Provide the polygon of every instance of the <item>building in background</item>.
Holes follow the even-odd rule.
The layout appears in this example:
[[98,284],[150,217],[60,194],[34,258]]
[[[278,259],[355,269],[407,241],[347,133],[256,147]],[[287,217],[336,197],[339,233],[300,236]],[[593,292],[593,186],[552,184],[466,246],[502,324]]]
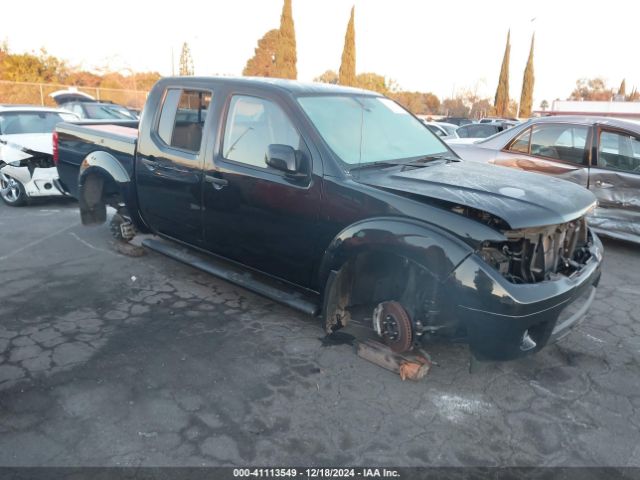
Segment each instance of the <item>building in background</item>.
[[540,110],[533,112],[540,116],[579,115],[608,116],[640,120],[640,102],[610,101],[563,101],[557,100],[552,102],[551,108],[547,110]]

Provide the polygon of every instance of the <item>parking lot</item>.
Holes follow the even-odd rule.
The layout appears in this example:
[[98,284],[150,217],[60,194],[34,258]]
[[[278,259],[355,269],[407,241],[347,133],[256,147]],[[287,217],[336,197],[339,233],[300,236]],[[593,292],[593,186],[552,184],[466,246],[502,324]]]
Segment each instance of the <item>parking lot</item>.
[[402,382],[397,376],[357,357],[350,344],[326,341],[317,321],[154,253],[135,258],[114,251],[107,227],[81,227],[75,202],[42,202],[21,209],[0,207],[0,465],[84,465],[397,465],[640,466],[640,381],[640,250],[633,245],[606,240],[604,273],[597,298],[586,320],[571,336],[532,357],[508,363],[483,365],[476,374],[468,372],[469,354],[465,345],[435,345],[428,350],[438,365],[422,382]]

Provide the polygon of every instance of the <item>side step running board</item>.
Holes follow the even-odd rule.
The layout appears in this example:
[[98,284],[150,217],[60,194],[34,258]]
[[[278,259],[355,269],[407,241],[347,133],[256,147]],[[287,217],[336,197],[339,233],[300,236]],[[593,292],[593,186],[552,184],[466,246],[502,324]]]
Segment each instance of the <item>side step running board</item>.
[[145,239],[142,243],[145,247],[220,278],[258,294],[302,312],[314,316],[318,314],[319,308],[317,297],[313,295],[297,289],[285,283],[256,272],[252,272],[226,260],[194,251],[178,244],[174,244],[167,241],[156,239]]

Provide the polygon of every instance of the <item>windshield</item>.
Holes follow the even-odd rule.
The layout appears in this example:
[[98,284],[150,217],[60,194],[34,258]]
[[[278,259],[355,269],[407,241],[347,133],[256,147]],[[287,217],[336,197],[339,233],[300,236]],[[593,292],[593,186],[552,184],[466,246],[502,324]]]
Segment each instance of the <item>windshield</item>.
[[46,133],[50,133],[54,130],[57,123],[69,119],[69,115],[64,117],[57,113],[53,112],[10,112],[0,115],[0,135],[21,134]]
[[136,118],[128,111],[121,107],[113,105],[104,105],[85,103],[84,107],[87,113],[88,118],[95,119],[125,119],[130,120]]
[[312,96],[300,97],[298,101],[324,139],[339,158],[350,167],[362,164],[445,154],[450,152],[437,137],[419,121],[390,99],[381,97],[361,96]]

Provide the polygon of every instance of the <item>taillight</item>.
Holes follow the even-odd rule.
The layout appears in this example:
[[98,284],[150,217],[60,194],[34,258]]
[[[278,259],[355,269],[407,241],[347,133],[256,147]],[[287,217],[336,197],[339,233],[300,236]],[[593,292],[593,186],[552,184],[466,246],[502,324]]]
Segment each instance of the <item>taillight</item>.
[[52,137],[53,147],[52,151],[54,164],[57,166],[59,162],[59,137],[58,132],[54,131]]

